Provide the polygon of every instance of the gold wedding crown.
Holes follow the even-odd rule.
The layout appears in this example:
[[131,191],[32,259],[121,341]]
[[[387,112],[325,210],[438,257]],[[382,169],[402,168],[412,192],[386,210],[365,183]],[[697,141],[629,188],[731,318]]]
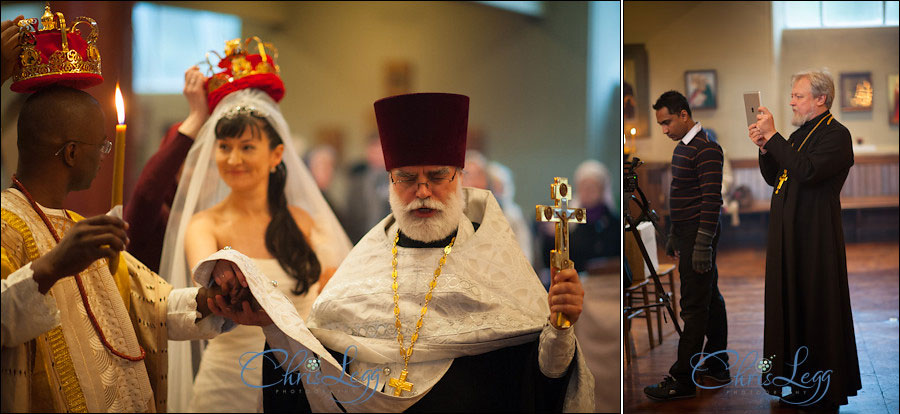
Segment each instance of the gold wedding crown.
[[[211,73],[206,84],[210,113],[222,98],[235,91],[248,88],[258,88],[268,93],[275,102],[279,102],[284,94],[284,85],[279,75],[280,69],[276,62],[278,55],[277,49],[270,43],[264,42],[257,36],[252,36],[243,41],[239,38],[226,41],[224,52],[224,57],[215,51],[208,52],[206,58],[210,73],[216,67],[223,70],[218,73]],[[209,61],[210,53],[215,54],[219,59],[218,65],[214,65]],[[256,42],[255,48],[251,48],[251,40]]]
[[[21,48],[18,65],[14,74],[11,90],[18,92],[33,92],[43,87],[56,84],[82,89],[97,85],[103,81],[101,70],[101,58],[97,45],[99,30],[96,21],[88,17],[80,16],[74,19],[70,28],[61,12],[52,13],[48,4],[39,22],[37,18],[24,19],[18,22],[19,32],[19,44]],[[85,39],[79,25],[87,24],[90,30]]]

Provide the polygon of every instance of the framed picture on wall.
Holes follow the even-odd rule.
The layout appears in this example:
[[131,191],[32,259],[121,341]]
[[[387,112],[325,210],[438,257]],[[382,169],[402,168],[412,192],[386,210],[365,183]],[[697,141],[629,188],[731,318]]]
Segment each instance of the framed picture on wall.
[[715,70],[699,70],[695,71],[685,71],[685,95],[692,110],[703,109],[716,109],[717,105],[717,76]]
[[889,107],[889,125],[896,125],[900,124],[900,75],[896,74],[888,75],[888,85]]
[[[649,132],[650,120],[649,81],[647,52],[643,44],[624,44],[623,49],[623,80],[622,84],[623,126],[628,138],[642,138],[650,136]],[[632,127],[636,132],[631,134]]]
[[840,85],[841,107],[842,111],[854,112],[863,111],[872,111],[873,92],[871,72],[857,72],[855,73],[841,73],[840,78]]

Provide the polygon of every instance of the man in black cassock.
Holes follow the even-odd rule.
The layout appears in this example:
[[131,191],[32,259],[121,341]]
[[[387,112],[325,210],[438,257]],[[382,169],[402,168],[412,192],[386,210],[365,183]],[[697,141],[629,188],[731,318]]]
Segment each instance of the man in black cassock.
[[764,107],[759,108],[758,122],[749,126],[749,137],[758,146],[760,171],[768,184],[774,187],[771,203],[766,262],[764,357],[771,361],[771,369],[763,377],[763,387],[771,394],[781,396],[785,403],[831,410],[847,403],[847,396],[855,396],[861,385],[848,285],[847,265],[841,218],[840,192],[854,162],[850,132],[829,111],[834,98],[834,83],[829,74],[817,71],[796,73],[792,78],[791,105],[793,112],[792,124],[799,127],[786,141],[775,129],[772,113]]

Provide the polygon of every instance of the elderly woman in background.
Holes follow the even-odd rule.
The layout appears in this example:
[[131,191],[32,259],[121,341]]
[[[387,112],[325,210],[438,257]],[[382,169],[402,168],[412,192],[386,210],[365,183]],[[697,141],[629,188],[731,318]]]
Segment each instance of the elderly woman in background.
[[[586,224],[571,225],[569,238],[571,247],[570,258],[579,272],[588,271],[594,266],[598,266],[602,258],[617,257],[620,253],[620,241],[621,219],[614,209],[608,169],[597,160],[589,159],[580,164],[575,171],[573,192],[574,196],[573,205],[586,209]],[[551,226],[546,226],[541,237],[543,261],[544,267],[549,267],[549,251],[554,248],[554,238]]]

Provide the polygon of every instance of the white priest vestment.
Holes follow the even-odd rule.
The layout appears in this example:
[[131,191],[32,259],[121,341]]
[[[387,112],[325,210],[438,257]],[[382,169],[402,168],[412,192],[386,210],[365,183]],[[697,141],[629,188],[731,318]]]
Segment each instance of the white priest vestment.
[[[498,204],[489,191],[464,188],[465,207],[455,243],[440,274],[409,364],[407,381],[414,383],[413,390],[397,398],[385,384],[403,369],[395,323],[391,271],[391,250],[398,226],[391,214],[367,234],[352,250],[314,304],[307,326],[290,303],[255,267],[249,259],[234,250],[221,250],[199,264],[195,276],[201,284],[209,283],[209,274],[217,258],[233,261],[242,269],[253,293],[275,323],[264,329],[270,348],[287,350],[273,353],[288,369],[298,373],[312,411],[339,411],[338,404],[349,412],[405,411],[426,395],[451,367],[455,358],[477,355],[540,340],[541,371],[559,377],[571,370],[566,392],[564,411],[593,411],[593,380],[576,341],[561,369],[546,361],[561,360],[554,347],[562,335],[574,342],[574,334],[557,330],[548,324],[549,309],[546,292],[521,250]],[[403,326],[404,346],[408,347],[435,269],[444,250],[440,248],[398,248],[398,284],[400,315]],[[333,357],[326,348],[348,355],[349,376],[345,374],[341,361]],[[481,223],[476,232],[472,222]]]

